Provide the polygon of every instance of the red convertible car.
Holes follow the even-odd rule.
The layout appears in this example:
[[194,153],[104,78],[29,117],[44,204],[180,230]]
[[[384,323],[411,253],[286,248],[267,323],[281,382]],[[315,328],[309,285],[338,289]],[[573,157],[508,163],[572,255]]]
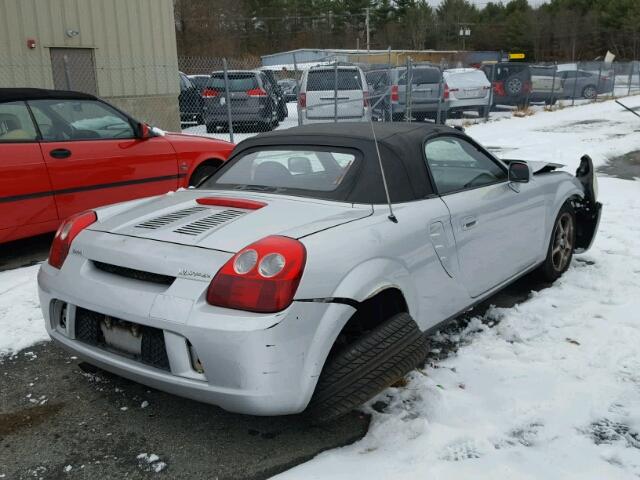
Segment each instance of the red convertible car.
[[208,138],[163,132],[138,121],[99,98],[84,93],[37,89],[0,89],[0,243],[56,230],[62,220],[75,213],[103,205],[159,194],[196,184],[214,171],[230,154],[234,144]]

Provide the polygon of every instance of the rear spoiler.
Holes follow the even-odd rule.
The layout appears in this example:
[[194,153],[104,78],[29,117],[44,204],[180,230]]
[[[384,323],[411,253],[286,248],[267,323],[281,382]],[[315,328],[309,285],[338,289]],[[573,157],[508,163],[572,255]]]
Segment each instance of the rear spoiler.
[[510,163],[515,161],[520,162],[524,162],[528,164],[531,168],[533,174],[541,174],[551,172],[556,170],[556,169],[564,167],[565,165],[557,163],[540,161],[536,161],[530,160],[531,161],[516,159],[502,159],[500,160],[508,166]]

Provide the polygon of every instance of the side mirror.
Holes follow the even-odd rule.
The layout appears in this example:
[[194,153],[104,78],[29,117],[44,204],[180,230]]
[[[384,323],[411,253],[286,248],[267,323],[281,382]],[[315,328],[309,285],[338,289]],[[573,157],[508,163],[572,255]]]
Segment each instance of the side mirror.
[[151,138],[156,135],[154,135],[149,125],[143,122],[139,123],[138,122],[137,134],[137,138],[142,139],[146,139]]
[[516,183],[528,183],[530,180],[530,170],[528,164],[524,162],[513,161],[509,163],[508,174],[508,181]]

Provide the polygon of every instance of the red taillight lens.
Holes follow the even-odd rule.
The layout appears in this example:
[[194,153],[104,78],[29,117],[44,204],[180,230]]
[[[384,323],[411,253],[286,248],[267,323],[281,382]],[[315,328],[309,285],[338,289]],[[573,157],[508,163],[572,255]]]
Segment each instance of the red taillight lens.
[[202,97],[215,97],[219,96],[220,92],[214,89],[210,88],[205,88],[202,93]]
[[369,94],[367,91],[363,91],[363,105],[364,107],[368,107],[369,105]]
[[449,87],[445,82],[444,86],[444,90],[443,97],[446,101],[447,98],[448,100],[450,96],[450,91]]
[[301,278],[306,261],[306,249],[302,243],[292,238],[281,236],[268,236],[245,248],[232,257],[218,272],[212,280],[207,292],[207,302],[215,306],[261,313],[274,313],[285,309],[291,304]]
[[260,88],[257,88],[246,91],[247,95],[251,97],[266,97],[268,93],[264,90]]
[[504,97],[505,95],[506,97],[506,92],[504,88],[504,84],[502,81],[498,81],[493,83],[494,93],[495,95]]
[[306,108],[306,93],[302,92],[299,95],[299,101],[298,99],[299,107],[302,108]]
[[392,85],[391,90],[391,101],[394,102],[398,102],[399,100],[399,94],[398,85]]
[[70,249],[71,244],[76,236],[84,229],[98,220],[95,211],[86,211],[72,216],[68,218],[61,224],[56,233],[52,243],[49,255],[48,263],[55,268],[60,269],[66,259]]

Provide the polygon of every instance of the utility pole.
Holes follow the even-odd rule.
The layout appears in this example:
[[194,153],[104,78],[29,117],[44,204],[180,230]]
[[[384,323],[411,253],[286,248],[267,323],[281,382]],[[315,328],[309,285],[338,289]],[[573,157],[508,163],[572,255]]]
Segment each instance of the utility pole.
[[366,9],[366,43],[367,53],[371,52],[370,51],[370,9],[368,6]]

